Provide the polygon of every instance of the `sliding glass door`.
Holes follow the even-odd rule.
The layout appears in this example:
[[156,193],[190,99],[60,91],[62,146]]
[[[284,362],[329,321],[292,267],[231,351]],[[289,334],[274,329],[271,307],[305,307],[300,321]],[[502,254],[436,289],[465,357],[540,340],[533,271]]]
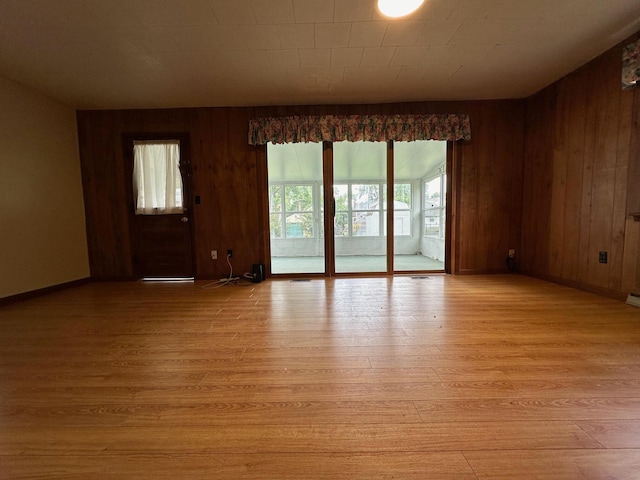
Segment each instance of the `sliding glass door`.
[[[267,145],[271,262],[271,273],[276,274],[333,274],[443,271],[445,246],[446,142],[430,141],[410,142],[337,142],[323,145],[318,143]],[[326,216],[324,209],[323,191],[328,197]],[[325,240],[325,231],[334,233]],[[389,230],[393,230],[393,238],[388,238]],[[392,215],[386,213],[391,205]],[[388,225],[388,219],[392,221],[392,229]],[[327,251],[332,253],[325,259]]]

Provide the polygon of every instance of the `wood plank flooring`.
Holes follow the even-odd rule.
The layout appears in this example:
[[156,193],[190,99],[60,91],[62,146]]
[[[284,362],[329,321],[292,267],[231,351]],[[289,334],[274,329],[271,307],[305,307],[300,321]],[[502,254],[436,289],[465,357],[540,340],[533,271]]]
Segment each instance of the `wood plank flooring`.
[[95,283],[0,307],[0,479],[453,479],[460,480],[513,479],[640,479],[640,310],[624,303],[521,276],[432,276],[428,278],[344,278],[303,282],[279,281],[207,289],[205,283]]

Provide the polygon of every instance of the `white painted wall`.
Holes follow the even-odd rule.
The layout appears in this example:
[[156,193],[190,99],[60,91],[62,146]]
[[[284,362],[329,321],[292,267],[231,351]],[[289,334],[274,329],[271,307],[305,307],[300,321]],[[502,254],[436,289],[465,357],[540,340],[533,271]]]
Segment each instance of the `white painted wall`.
[[421,244],[420,248],[423,256],[424,256],[438,260],[443,261],[445,260],[445,248],[444,239],[437,238],[433,237],[421,237]]
[[0,298],[90,277],[89,268],[75,110],[4,77],[0,77]]
[[[420,238],[408,236],[406,237],[396,237],[394,241],[395,254],[412,255],[420,253],[424,256],[444,261],[444,239],[424,237]],[[324,247],[322,239],[295,239],[271,239],[271,253],[273,257],[322,256]],[[386,239],[382,237],[337,237],[335,241],[336,255],[386,255]]]

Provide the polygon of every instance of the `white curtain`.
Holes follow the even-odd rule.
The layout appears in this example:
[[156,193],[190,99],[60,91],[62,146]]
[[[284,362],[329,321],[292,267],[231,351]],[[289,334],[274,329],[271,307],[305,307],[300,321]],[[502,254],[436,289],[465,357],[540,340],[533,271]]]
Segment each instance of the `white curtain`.
[[170,140],[166,141],[134,141],[134,163],[133,176],[135,207],[135,213],[144,215],[182,213],[184,212],[183,204],[182,179],[179,167],[180,154],[178,140]]

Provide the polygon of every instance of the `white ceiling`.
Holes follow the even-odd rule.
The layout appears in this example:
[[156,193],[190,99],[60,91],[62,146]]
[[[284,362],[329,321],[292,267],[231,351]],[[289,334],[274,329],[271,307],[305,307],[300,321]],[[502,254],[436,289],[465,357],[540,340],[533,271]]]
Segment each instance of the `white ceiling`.
[[388,20],[377,13],[374,0],[0,0],[0,73],[76,108],[152,108],[165,107],[380,103],[406,101],[494,99],[526,97],[572,71],[640,29],[640,0],[428,0],[415,15],[401,20]]
[[[317,182],[323,180],[323,170],[322,143],[273,144],[268,142],[267,147],[269,182]],[[344,182],[363,181],[367,182],[374,181],[382,182],[386,180],[387,146],[386,142],[335,142],[333,146],[334,170],[334,179],[336,183]],[[436,174],[436,169],[446,162],[446,141],[413,141],[411,142],[394,142],[394,177],[396,181],[419,179],[429,174]]]

